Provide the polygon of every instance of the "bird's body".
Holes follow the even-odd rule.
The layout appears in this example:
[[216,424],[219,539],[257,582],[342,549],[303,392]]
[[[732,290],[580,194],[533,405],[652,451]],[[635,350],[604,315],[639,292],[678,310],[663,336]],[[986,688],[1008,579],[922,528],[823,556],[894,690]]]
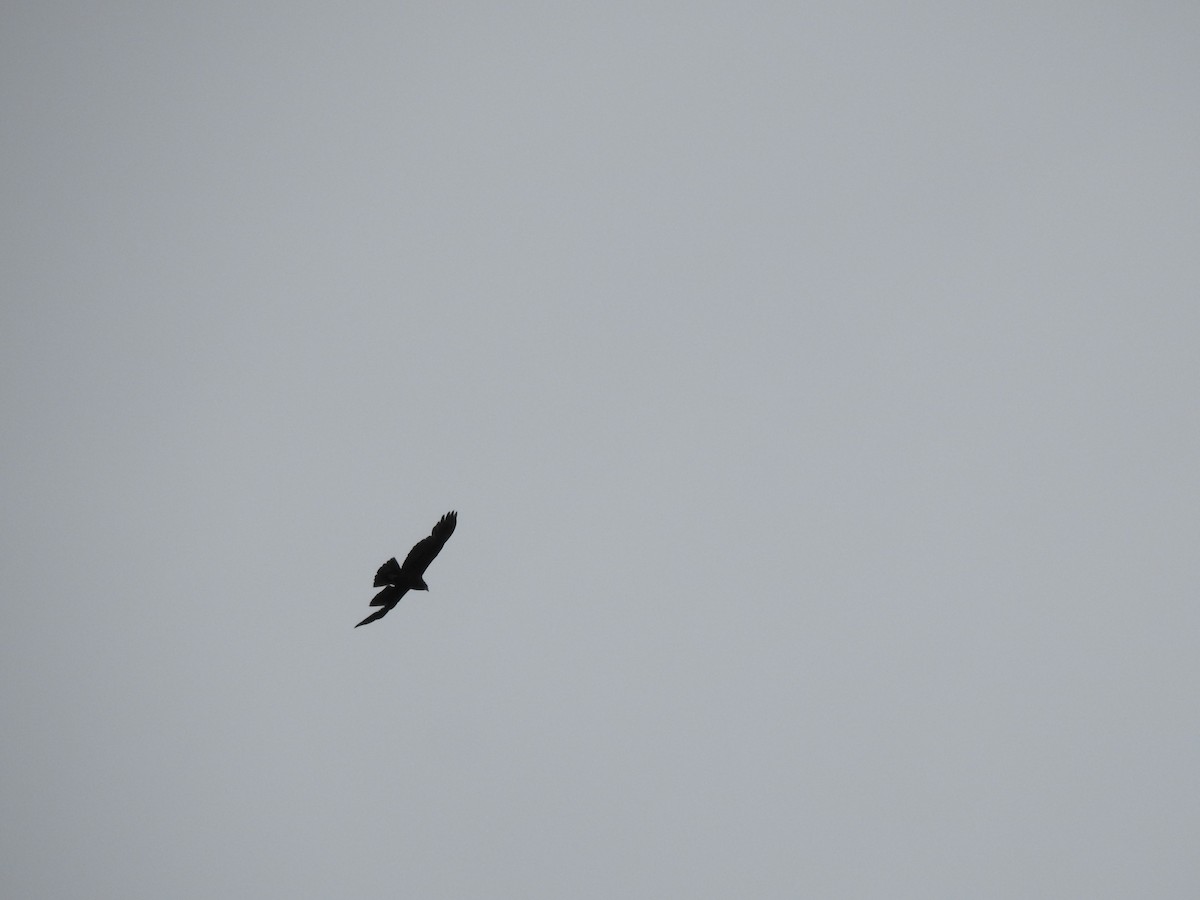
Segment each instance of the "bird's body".
[[410,551],[402,566],[394,558],[390,559],[379,568],[375,577],[374,586],[385,588],[372,599],[370,606],[381,608],[354,627],[358,627],[381,618],[394,608],[406,592],[413,590],[428,591],[428,586],[423,577],[426,570],[456,528],[456,511],[451,511],[442,517],[432,530],[431,535],[418,542]]

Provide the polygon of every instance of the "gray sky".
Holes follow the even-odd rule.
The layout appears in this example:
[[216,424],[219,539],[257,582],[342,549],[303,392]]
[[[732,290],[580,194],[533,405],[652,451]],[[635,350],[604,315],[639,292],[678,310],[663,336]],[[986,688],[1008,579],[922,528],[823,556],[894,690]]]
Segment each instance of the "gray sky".
[[[1200,361],[1200,6],[1179,2],[959,4],[90,4],[9,3],[0,17],[2,548],[0,875],[6,896],[25,898],[1061,898],[1194,897],[1200,888],[1200,606]],[[362,630],[376,566],[406,550],[452,507],[460,527],[427,574],[431,588]]]

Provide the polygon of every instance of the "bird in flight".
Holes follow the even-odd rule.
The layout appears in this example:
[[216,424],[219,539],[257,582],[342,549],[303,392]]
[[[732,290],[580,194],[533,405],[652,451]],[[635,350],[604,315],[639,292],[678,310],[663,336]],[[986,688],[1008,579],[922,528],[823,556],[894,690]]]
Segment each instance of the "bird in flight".
[[450,511],[441,518],[433,528],[430,536],[426,537],[413,546],[402,565],[398,564],[396,558],[391,558],[378,569],[373,586],[385,588],[375,596],[369,605],[381,608],[357,624],[356,628],[381,618],[394,608],[408,590],[428,591],[428,587],[423,577],[426,570],[455,530],[457,519],[457,511]]

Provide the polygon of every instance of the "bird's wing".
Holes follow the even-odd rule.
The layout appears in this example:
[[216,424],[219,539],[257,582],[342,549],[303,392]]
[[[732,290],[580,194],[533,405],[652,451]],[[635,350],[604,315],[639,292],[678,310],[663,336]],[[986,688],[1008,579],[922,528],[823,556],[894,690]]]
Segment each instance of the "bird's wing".
[[433,528],[431,535],[418,542],[410,551],[402,567],[403,574],[416,578],[421,577],[429,565],[438,554],[456,528],[456,512],[452,511],[445,514]]
[[408,587],[399,587],[389,585],[377,594],[372,600],[369,605],[373,607],[378,606],[386,606],[390,608],[395,606],[407,591]]
[[374,586],[379,587],[397,583],[400,572],[400,567],[395,558],[391,558],[379,568],[375,577]]
[[354,626],[356,628],[374,621],[381,618],[387,614],[392,607],[390,606],[384,606]]

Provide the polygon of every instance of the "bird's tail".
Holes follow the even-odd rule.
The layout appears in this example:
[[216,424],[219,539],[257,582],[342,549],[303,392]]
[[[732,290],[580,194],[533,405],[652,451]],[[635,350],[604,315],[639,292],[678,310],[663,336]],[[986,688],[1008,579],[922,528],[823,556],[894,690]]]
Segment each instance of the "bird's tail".
[[401,568],[399,564],[395,558],[391,558],[378,569],[374,582],[374,587],[379,587],[391,584],[395,584],[399,581]]

